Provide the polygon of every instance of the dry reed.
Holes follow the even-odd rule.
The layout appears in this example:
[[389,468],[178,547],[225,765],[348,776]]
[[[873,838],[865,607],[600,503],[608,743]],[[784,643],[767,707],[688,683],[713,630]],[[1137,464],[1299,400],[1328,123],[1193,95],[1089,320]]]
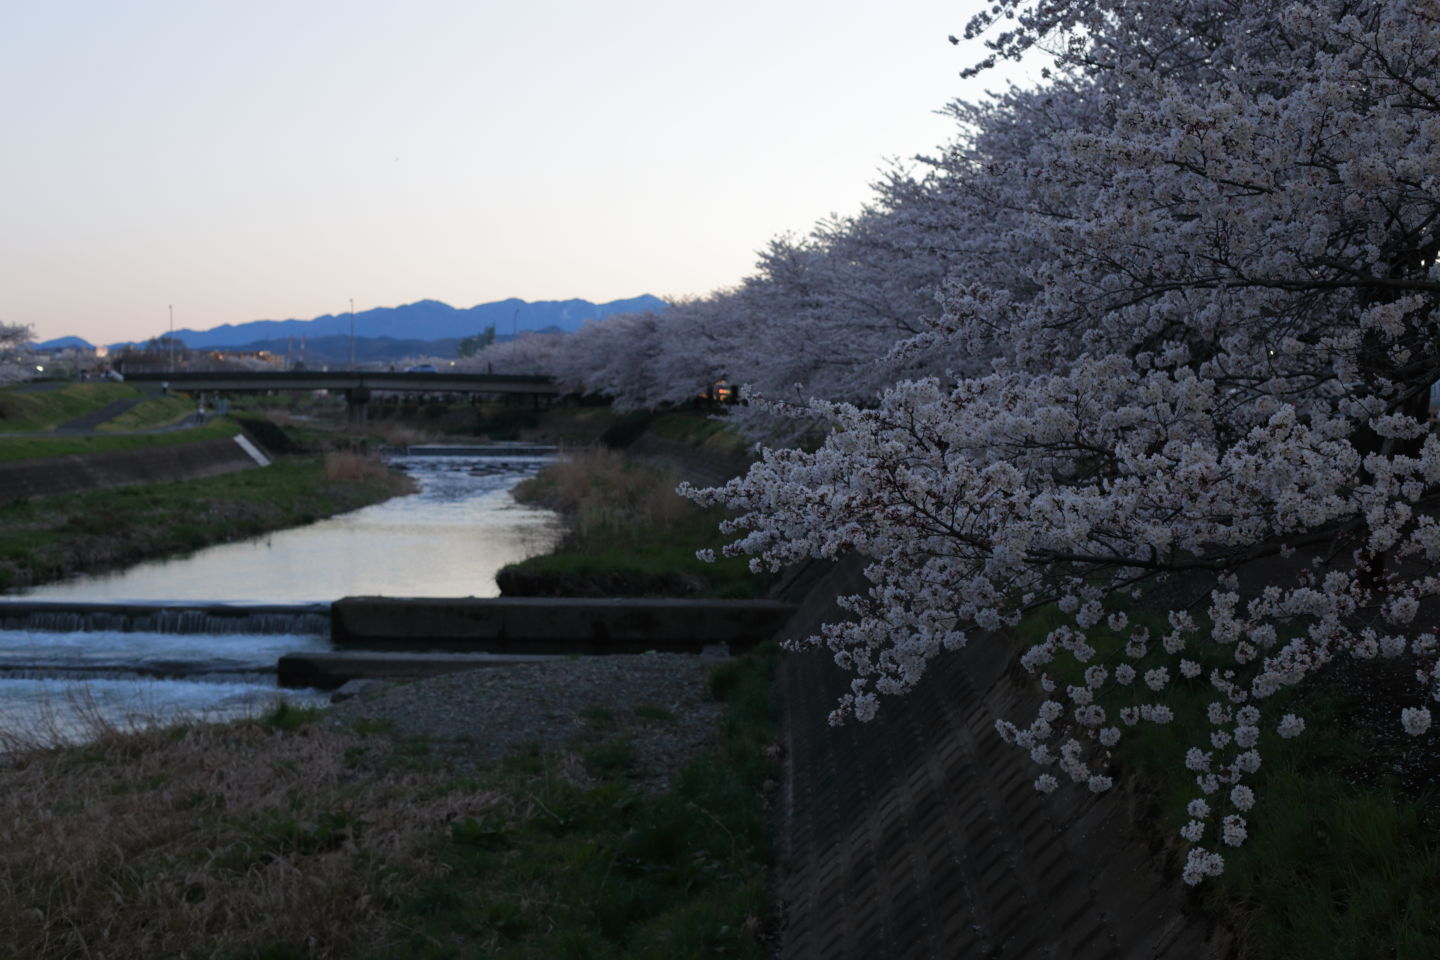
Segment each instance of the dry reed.
[[582,540],[598,537],[624,536],[628,531],[643,527],[669,528],[693,511],[692,505],[674,492],[679,479],[672,473],[627,462],[621,453],[602,448],[588,448],[568,453],[515,491],[517,498],[535,500],[573,517],[572,534]]
[[327,480],[334,482],[386,483],[390,470],[379,457],[367,454],[343,451],[330,451],[325,454],[325,471]]
[[345,957],[384,938],[384,907],[439,871],[432,850],[451,824],[473,817],[510,815],[515,805],[504,794],[455,785],[438,771],[418,772],[395,756],[395,743],[320,724],[306,724],[289,733],[255,721],[124,732],[110,728],[83,746],[13,753],[0,760],[0,921],[9,956],[32,958],[249,955],[281,946],[314,957]]
[[404,447],[412,445],[433,442],[436,438],[434,434],[406,424],[389,422],[379,422],[365,425],[365,432],[377,436],[385,445],[395,447]]

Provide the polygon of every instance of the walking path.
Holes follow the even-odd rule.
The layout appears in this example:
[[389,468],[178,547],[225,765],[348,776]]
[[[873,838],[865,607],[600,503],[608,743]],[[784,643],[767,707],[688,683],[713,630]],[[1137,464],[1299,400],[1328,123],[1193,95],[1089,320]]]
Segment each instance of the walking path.
[[126,412],[141,402],[145,398],[128,398],[114,401],[103,407],[55,427],[52,433],[70,435],[90,433],[98,426]]

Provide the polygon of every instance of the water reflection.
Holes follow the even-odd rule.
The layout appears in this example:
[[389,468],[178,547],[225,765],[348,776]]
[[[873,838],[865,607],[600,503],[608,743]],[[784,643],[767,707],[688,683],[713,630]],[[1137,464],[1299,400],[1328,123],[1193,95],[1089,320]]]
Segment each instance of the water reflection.
[[419,492],[302,527],[279,531],[248,541],[209,547],[183,558],[145,563],[118,573],[84,576],[27,590],[24,595],[37,599],[153,601],[204,600],[250,603],[324,602],[355,594],[428,597],[497,596],[494,576],[502,566],[550,550],[562,532],[554,513],[517,504],[508,491],[549,460],[538,457],[491,458],[436,456],[396,459],[419,484]]
[[[419,484],[418,492],[337,517],[237,543],[214,546],[182,558],[146,563],[118,573],[86,576],[31,589],[23,595],[33,599],[88,601],[282,603],[328,602],[347,595],[434,596],[495,596],[495,575],[502,566],[551,549],[562,531],[554,513],[518,505],[508,491],[547,462],[549,458],[428,456],[397,459]],[[9,734],[80,740],[93,734],[94,720],[120,727],[187,717],[221,719],[263,712],[274,701],[326,702],[320,691],[277,690],[272,670],[281,653],[330,648],[321,636],[0,631],[0,753]]]

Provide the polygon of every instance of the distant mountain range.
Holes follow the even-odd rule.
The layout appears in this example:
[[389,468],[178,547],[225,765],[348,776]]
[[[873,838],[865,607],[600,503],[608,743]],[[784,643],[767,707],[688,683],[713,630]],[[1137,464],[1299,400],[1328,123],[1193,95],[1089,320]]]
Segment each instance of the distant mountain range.
[[[665,310],[664,300],[647,295],[599,304],[580,299],[530,302],[514,298],[461,309],[432,299],[406,305],[357,311],[353,316],[357,355],[361,355],[361,341],[376,340],[403,341],[408,353],[452,354],[457,340],[480,333],[493,324],[500,340],[519,333],[552,330],[572,332],[589,320],[620,314]],[[173,334],[189,348],[242,347],[283,352],[293,337],[296,347],[306,337],[307,349],[317,341],[343,337],[348,348],[352,314],[327,314],[310,320],[262,320],[239,324],[226,324],[207,330],[181,329]],[[35,345],[41,349],[91,346],[78,337],[63,337]],[[435,341],[450,341],[442,352]],[[389,348],[374,355],[393,356]],[[169,331],[160,331],[156,337],[169,337]],[[108,346],[124,347],[124,342]]]
[[32,347],[42,350],[56,350],[72,348],[83,349],[93,349],[94,345],[81,338],[73,336],[66,336],[38,343],[31,343]]
[[[358,337],[427,341],[464,338],[481,332],[493,324],[499,337],[552,327],[569,332],[579,329],[585,321],[620,314],[664,309],[665,303],[651,295],[599,304],[584,300],[526,302],[516,298],[460,309],[432,299],[397,307],[371,309],[353,314],[354,333]],[[325,315],[309,320],[263,320],[240,324],[227,324],[204,331],[177,330],[174,335],[190,348],[243,346],[262,341],[321,337],[329,335],[350,336],[352,317],[347,313]]]

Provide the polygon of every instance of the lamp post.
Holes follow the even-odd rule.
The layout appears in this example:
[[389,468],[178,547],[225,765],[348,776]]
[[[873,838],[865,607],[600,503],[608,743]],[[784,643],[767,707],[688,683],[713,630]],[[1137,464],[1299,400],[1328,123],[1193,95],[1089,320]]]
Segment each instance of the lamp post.
[[174,334],[173,305],[168,305],[169,315],[169,343],[170,365],[172,370],[174,369],[175,359],[174,342],[175,344]]
[[355,315],[353,298],[349,298],[350,312],[350,367],[353,371],[356,365],[355,358]]

